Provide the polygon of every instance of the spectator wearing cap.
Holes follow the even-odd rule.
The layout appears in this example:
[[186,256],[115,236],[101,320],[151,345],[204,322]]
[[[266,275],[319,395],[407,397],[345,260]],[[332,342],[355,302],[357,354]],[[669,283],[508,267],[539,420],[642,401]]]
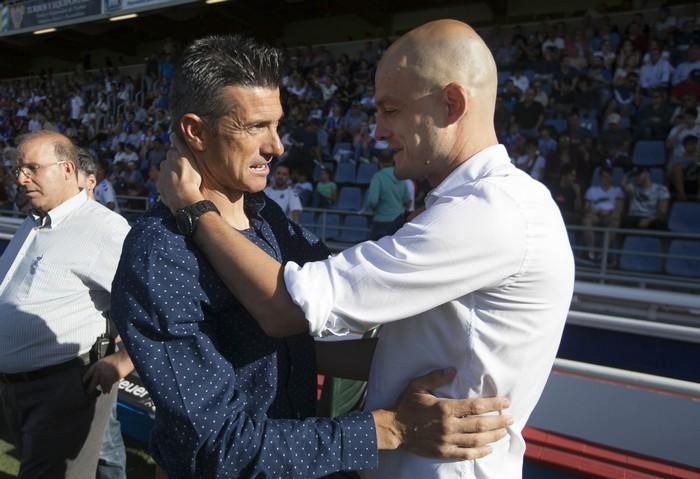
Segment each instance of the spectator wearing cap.
[[632,170],[624,175],[622,181],[622,187],[629,199],[629,204],[627,212],[622,224],[623,228],[666,229],[670,195],[666,186],[653,183],[651,176],[651,171],[649,167],[643,166]]
[[687,135],[683,141],[683,148],[682,153],[674,155],[668,165],[667,172],[673,192],[675,193],[678,200],[685,201],[692,199],[696,201],[700,201],[700,150],[698,147],[698,136],[694,135]]

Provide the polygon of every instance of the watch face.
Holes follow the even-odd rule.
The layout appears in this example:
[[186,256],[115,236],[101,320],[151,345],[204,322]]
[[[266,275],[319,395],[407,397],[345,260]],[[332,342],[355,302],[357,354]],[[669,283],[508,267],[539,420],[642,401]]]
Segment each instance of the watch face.
[[176,224],[179,231],[183,234],[187,236],[191,235],[193,232],[193,223],[192,219],[190,215],[187,211],[182,210],[178,210],[175,215]]

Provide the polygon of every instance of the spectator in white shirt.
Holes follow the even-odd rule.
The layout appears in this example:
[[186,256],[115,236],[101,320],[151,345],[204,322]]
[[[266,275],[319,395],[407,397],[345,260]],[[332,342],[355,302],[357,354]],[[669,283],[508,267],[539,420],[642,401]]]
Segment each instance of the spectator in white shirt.
[[96,171],[96,181],[97,183],[94,190],[94,199],[109,209],[119,213],[120,210],[114,188],[106,176],[106,169],[104,163],[98,160]]
[[33,209],[0,258],[0,364],[0,399],[21,454],[19,477],[81,479],[95,476],[101,441],[118,389],[112,385],[133,368],[125,350],[98,356],[90,353],[98,337],[108,331],[105,316],[109,310],[111,285],[120,255],[123,241],[129,228],[125,220],[88,199],[86,192],[79,190],[76,171],[78,150],[67,137],[53,132],[40,131],[24,138],[19,145],[20,157],[16,171],[17,182],[25,188]]
[[286,215],[294,221],[298,223],[302,209],[302,205],[298,193],[290,184],[290,171],[288,165],[281,163],[275,167],[273,185],[265,188],[265,194],[279,205]]
[[[589,260],[595,260],[594,245],[594,232],[592,228],[601,224],[609,228],[619,228],[624,202],[624,193],[620,187],[613,185],[613,172],[610,168],[602,167],[599,171],[599,185],[594,185],[588,188],[585,194],[584,215],[582,223],[586,228],[584,232],[584,243],[588,249],[587,254]],[[615,234],[610,234],[610,244],[614,246]]]
[[650,89],[667,87],[671,78],[673,68],[668,61],[662,57],[659,47],[655,45],[650,49],[650,58],[649,63],[644,64],[640,71],[640,86],[644,89]]
[[[509,429],[509,438],[492,444],[493,454],[473,462],[437,461],[413,453],[409,447],[380,452],[379,469],[362,472],[365,477],[432,479],[462,476],[501,479],[521,476],[525,444],[521,432],[542,391],[555,358],[573,290],[574,269],[572,253],[562,217],[547,188],[510,164],[505,148],[499,145],[493,124],[497,86],[496,65],[486,45],[468,25],[454,20],[440,20],[420,26],[395,42],[379,61],[375,78],[378,111],[376,134],[389,142],[393,150],[397,177],[426,179],[434,189],[426,200],[426,210],[402,227],[395,235],[357,245],[325,261],[306,263],[303,268],[291,262],[283,266],[265,254],[216,214],[202,214],[194,238],[228,287],[269,335],[282,336],[307,331],[316,336],[362,332],[383,324],[369,377],[366,410],[392,406],[411,377],[436,367],[455,367],[457,380],[432,392],[449,397],[509,395],[515,423]],[[172,210],[201,201],[200,177],[185,157],[165,161],[160,187],[162,197]],[[358,363],[357,358],[346,355],[349,369]],[[468,459],[456,449],[454,459]]]

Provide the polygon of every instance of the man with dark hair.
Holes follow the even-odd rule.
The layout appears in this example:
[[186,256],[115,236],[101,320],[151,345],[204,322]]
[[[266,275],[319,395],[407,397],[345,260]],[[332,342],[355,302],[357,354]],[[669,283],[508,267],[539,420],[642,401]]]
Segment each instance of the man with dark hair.
[[0,258],[0,397],[21,455],[19,477],[23,479],[84,478],[94,477],[105,427],[118,389],[111,386],[127,372],[126,351],[108,354],[113,344],[106,336],[110,289],[128,226],[124,219],[95,202],[88,200],[87,193],[79,189],[77,176],[78,150],[66,136],[54,132],[40,131],[22,138],[18,149],[20,154],[15,172],[18,183],[25,191],[33,209]]
[[[477,405],[487,410],[501,409],[504,402],[498,399],[438,400],[426,391],[450,382],[451,374],[432,373],[413,382],[396,408],[333,418],[309,418],[314,413],[316,376],[314,342],[306,333],[279,339],[268,336],[238,300],[230,293],[193,239],[201,216],[214,211],[232,229],[239,230],[258,250],[282,263],[326,259],[329,251],[313,236],[287,219],[283,211],[263,194],[271,159],[284,151],[276,129],[283,114],[279,98],[280,57],[277,51],[237,36],[212,36],[197,40],[186,48],[174,73],[173,108],[174,131],[201,172],[203,200],[171,214],[164,205],[156,205],[130,232],[115,281],[113,305],[116,324],[135,364],[157,407],[151,443],[153,455],[171,478],[282,477],[314,478],[337,471],[376,468],[378,448],[410,447],[425,454],[474,459],[488,453],[483,446],[503,436],[503,416],[448,418],[444,415],[464,416]],[[320,354],[333,361],[343,354],[322,353],[327,344],[318,344]],[[491,432],[473,435],[476,425]],[[369,360],[358,367],[369,369]]]
[[627,213],[622,222],[623,228],[634,228],[665,229],[667,224],[667,217],[670,199],[670,194],[666,186],[653,182],[650,167],[646,166],[641,166],[625,174],[622,180],[622,187],[629,198],[629,203]]
[[[584,214],[582,223],[586,228],[583,233],[585,245],[588,249],[587,256],[589,260],[595,260],[594,247],[594,232],[592,228],[601,224],[609,228],[619,228],[624,202],[624,193],[620,187],[613,185],[613,169],[606,167],[601,167],[599,171],[599,185],[594,185],[588,188],[585,193]],[[615,233],[610,233],[610,247],[615,246]]]
[[[431,459],[409,442],[397,450],[382,451],[378,470],[362,472],[368,477],[399,479],[465,477],[483,479],[520,478],[526,445],[521,432],[544,387],[555,358],[574,287],[574,261],[563,220],[547,188],[513,166],[505,148],[498,143],[493,124],[497,87],[497,68],[488,47],[470,26],[455,20],[437,20],[421,26],[404,35],[388,48],[378,65],[375,78],[378,111],[376,137],[387,141],[394,152],[395,173],[399,178],[426,179],[433,188],[425,202],[427,208],[389,237],[357,244],[328,259],[299,265],[274,261],[214,212],[202,214],[193,238],[229,288],[270,336],[308,332],[316,336],[366,331],[382,324],[368,385],[366,411],[394,405],[411,377],[438,366],[456,368],[459,380],[436,392],[447,397],[509,394],[515,421],[508,438],[493,445],[494,454],[473,461],[448,461]],[[183,158],[172,155],[162,166],[160,194],[174,211],[200,202],[206,179],[193,168],[202,164],[182,148]],[[335,355],[350,368],[359,366],[351,353]],[[384,439],[380,432],[376,437],[380,448]]]

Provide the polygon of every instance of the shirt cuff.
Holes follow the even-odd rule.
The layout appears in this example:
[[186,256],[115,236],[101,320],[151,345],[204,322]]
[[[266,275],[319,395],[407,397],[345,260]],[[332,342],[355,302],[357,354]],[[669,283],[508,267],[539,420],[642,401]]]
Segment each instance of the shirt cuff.
[[371,413],[357,413],[336,417],[335,420],[339,423],[343,433],[342,444],[342,459],[343,467],[347,470],[364,470],[377,468],[378,464],[378,454],[375,425],[373,417]]
[[333,284],[328,260],[307,263],[302,267],[291,261],[286,264],[284,270],[284,279],[287,290],[293,302],[301,308],[309,325],[309,335],[317,337],[321,337],[328,334],[345,335],[350,332],[349,328],[332,313],[334,293],[332,284]]

